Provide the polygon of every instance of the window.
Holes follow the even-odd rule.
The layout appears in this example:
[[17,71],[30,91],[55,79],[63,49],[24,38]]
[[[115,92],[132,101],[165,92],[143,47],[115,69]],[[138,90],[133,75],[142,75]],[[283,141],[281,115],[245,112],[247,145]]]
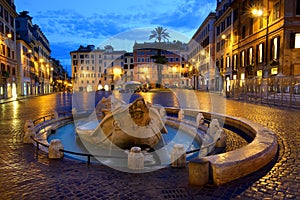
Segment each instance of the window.
[[229,68],[230,66],[230,56],[228,55],[226,55],[226,68]]
[[253,63],[253,48],[251,48],[253,47],[249,48],[248,52],[248,56],[249,62],[248,61],[249,65],[252,65]]
[[259,29],[263,28],[263,18],[261,18],[263,17],[259,18]]
[[246,35],[246,26],[243,26],[242,29],[242,39],[244,39]]
[[0,17],[3,18],[3,8],[1,4],[0,7]]
[[278,1],[274,6],[274,14],[273,19],[276,20],[280,18],[280,6]]
[[300,0],[297,0],[296,3],[296,15],[300,15]]
[[258,63],[262,63],[263,61],[263,52],[264,48],[263,47],[263,43],[262,43],[258,45],[257,57]]
[[76,59],[76,54],[73,54],[73,59]]
[[300,48],[300,33],[296,33],[295,36],[295,41],[294,48]]
[[233,43],[236,43],[238,38],[238,35],[236,30],[234,33],[233,39]]
[[277,60],[279,57],[279,51],[280,47],[279,49],[280,42],[279,44],[280,38],[278,37],[274,38],[271,40],[271,46],[272,44],[271,49],[271,57],[273,60]]
[[245,67],[245,51],[242,51],[241,54],[241,67]]
[[8,16],[8,11],[4,9],[4,17],[6,22],[8,22],[9,18],[8,19],[9,14]]
[[13,16],[10,16],[10,24],[13,28],[14,26],[14,20]]
[[249,35],[252,35],[253,33],[253,18],[250,18],[249,21]]
[[222,21],[221,24],[221,31],[222,33],[225,29],[225,21]]
[[227,17],[226,20],[226,25],[228,28],[231,24],[231,15]]
[[233,21],[236,21],[238,18],[238,9],[235,9],[233,12]]
[[233,56],[233,70],[237,70],[237,54],[236,54],[234,55]]
[[220,26],[217,26],[217,36],[220,35]]
[[4,25],[0,20],[0,32],[4,34]]

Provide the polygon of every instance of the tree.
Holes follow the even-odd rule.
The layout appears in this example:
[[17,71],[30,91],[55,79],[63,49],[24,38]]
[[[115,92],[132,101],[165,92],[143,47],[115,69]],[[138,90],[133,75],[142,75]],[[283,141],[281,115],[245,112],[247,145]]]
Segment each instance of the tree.
[[[161,53],[162,49],[158,48],[157,50],[157,54],[156,55],[151,57],[153,59],[155,59],[155,63],[157,64],[157,69],[158,85],[161,86],[162,82],[162,72],[163,64],[166,64],[167,62],[167,61],[166,57],[161,55]],[[155,38],[155,41],[158,41],[160,44],[162,40],[165,41],[167,40],[168,41],[169,36],[170,38],[168,31],[167,33],[167,29],[165,29],[162,27],[158,27],[151,31],[151,35],[149,36],[149,40]]]
[[153,39],[154,37],[156,42],[157,39],[159,43],[160,42],[163,41],[161,40],[166,41],[167,39],[167,42],[169,37],[170,39],[169,32],[168,34],[167,29],[165,29],[162,27],[159,27],[155,28],[155,29],[151,31],[151,35],[149,36],[149,40]]

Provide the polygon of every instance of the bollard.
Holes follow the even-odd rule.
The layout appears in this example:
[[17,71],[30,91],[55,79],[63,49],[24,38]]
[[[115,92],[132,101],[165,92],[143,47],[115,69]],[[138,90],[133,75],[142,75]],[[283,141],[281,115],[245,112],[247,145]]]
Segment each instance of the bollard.
[[141,153],[141,148],[139,147],[132,147],[129,153],[128,158],[128,167],[129,169],[133,169],[137,170],[144,169],[144,156],[142,152]]
[[63,157],[64,155],[64,153],[59,149],[64,149],[63,144],[62,146],[61,140],[57,139],[52,139],[54,140],[51,140],[48,152],[48,157],[51,159],[58,159]]
[[181,144],[175,144],[172,151],[171,156],[171,165],[172,167],[181,168],[186,166],[186,153],[183,145]]
[[26,120],[24,127],[24,132],[23,143],[33,143],[33,142],[31,138],[32,137],[36,137],[36,134],[34,130],[34,124],[32,120]]
[[26,120],[25,124],[24,125],[24,132],[31,131],[35,130],[34,129],[34,124],[32,120]]

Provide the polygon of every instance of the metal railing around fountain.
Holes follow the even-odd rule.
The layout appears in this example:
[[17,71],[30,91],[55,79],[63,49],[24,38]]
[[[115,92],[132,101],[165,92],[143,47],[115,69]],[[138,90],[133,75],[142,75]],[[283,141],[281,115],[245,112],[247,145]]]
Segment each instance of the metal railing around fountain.
[[[92,157],[97,158],[97,157],[106,158],[112,158],[125,159],[124,157],[112,156],[99,155],[95,155],[87,153],[74,152],[72,151],[63,149],[59,149],[59,151],[70,154],[73,154],[74,155],[87,157],[87,164],[90,164],[91,163],[91,159]],[[30,138],[35,142],[36,146],[36,150],[40,150],[39,145],[45,146],[43,147],[49,148],[50,145],[48,144],[46,144],[33,137]]]
[[[35,127],[41,123],[40,127],[38,127],[38,131],[39,131],[49,125],[48,123],[44,124],[44,123],[48,121],[51,122],[51,120],[55,119],[55,114],[50,114],[38,118],[34,120],[33,121]],[[94,155],[87,153],[76,152],[68,150],[63,149],[59,149],[59,151],[70,154],[87,157],[87,163],[90,164],[91,162],[91,157],[97,158],[95,157],[107,158],[111,158],[111,156],[99,155]],[[36,150],[38,150],[40,149],[39,145],[49,148],[50,145],[38,140],[37,138],[31,137],[31,139],[35,142],[36,146]],[[57,112],[57,117],[73,117],[72,114],[72,112],[59,112],[58,114]],[[118,157],[114,156],[114,158],[125,158],[123,157]]]

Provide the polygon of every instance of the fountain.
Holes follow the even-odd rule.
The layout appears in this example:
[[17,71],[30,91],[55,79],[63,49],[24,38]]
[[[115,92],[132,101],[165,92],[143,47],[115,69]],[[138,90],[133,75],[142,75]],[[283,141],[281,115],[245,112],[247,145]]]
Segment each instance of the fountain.
[[123,149],[129,149],[134,146],[140,146],[153,148],[162,139],[161,133],[167,133],[167,130],[162,120],[158,111],[154,108],[146,104],[143,98],[139,98],[132,103],[125,106],[120,105],[113,110],[109,110],[108,107],[109,104],[105,104],[106,106],[102,108],[101,104],[109,100],[104,100],[99,102],[100,106],[96,106],[100,109],[97,112],[102,119],[96,128],[87,129],[90,124],[89,122],[77,127],[76,130],[77,134],[84,140],[96,145],[111,145],[111,143]]
[[[75,143],[81,144],[88,150],[84,156],[89,155],[108,166],[123,171],[137,173],[153,171],[167,166],[178,167],[185,167],[188,160],[189,183],[193,185],[204,185],[209,182],[218,185],[240,178],[257,170],[264,166],[273,159],[277,151],[277,140],[275,134],[260,125],[244,119],[194,109],[167,107],[155,104],[149,104],[143,99],[138,99],[130,103],[117,100],[110,96],[101,100],[92,112],[85,112],[79,107],[75,108],[72,117],[60,117],[57,113],[53,119],[36,125],[33,130],[31,120],[24,127],[24,143],[30,142],[32,136],[36,137],[35,142],[49,143],[58,136],[61,128],[63,133],[62,145],[57,141],[51,143],[59,145],[53,146],[54,154],[62,151],[66,153],[72,151],[77,153],[79,149],[66,145],[75,134],[75,129],[79,136]],[[235,150],[218,154],[214,154],[216,148],[223,148],[226,144],[226,136],[220,125],[220,120],[224,119],[225,125],[232,127],[235,131],[240,130],[251,139],[247,145]],[[61,154],[48,157],[55,158],[62,158]],[[86,106],[94,104],[86,101]],[[116,137],[124,137],[121,142]],[[73,128],[65,130],[70,124]],[[79,101],[77,105],[85,105]],[[206,124],[209,119],[211,124]],[[152,123],[154,128],[150,130]],[[181,139],[186,136],[190,138]],[[91,158],[88,157],[88,164]]]
[[[128,161],[132,162],[134,157],[141,159],[141,154],[144,154],[145,165],[146,171],[163,167],[171,164],[172,167],[182,167],[186,165],[186,151],[198,149],[200,157],[205,156],[212,152],[222,132],[218,120],[214,119],[208,128],[204,123],[204,117],[200,112],[192,119],[185,119],[185,110],[179,109],[177,118],[167,116],[165,108],[161,105],[146,103],[144,98],[137,98],[131,103],[126,103],[110,96],[107,98],[102,98],[96,106],[94,114],[97,120],[77,119],[76,132],[79,137],[81,142],[86,146],[90,153],[95,155],[103,153],[105,158],[97,157],[101,162],[108,163],[118,163],[113,166],[119,169],[120,165],[124,168],[125,164],[120,164],[120,157],[128,157]],[[186,134],[190,136],[189,141],[180,141],[180,137]],[[171,127],[179,133],[174,134],[169,132],[167,127]],[[170,135],[167,137],[172,137],[172,141],[168,142],[163,135]],[[128,169],[135,169],[130,162],[128,164]],[[192,146],[193,141],[197,143],[197,147]],[[140,149],[140,151],[135,151],[135,149]],[[106,159],[108,155],[111,159]],[[182,142],[187,144],[179,144]]]

